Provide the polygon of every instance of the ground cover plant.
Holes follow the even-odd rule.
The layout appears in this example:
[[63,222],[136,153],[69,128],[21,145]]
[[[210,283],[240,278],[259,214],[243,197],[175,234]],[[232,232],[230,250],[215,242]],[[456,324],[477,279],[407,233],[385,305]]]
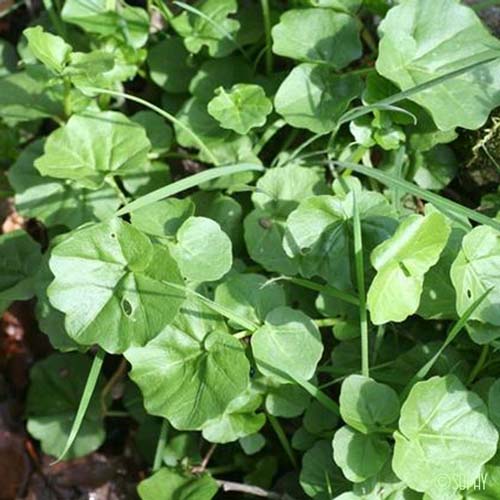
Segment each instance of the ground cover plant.
[[500,498],[500,217],[500,42],[495,35],[495,1],[463,3],[457,0],[204,0],[196,1],[48,0],[6,3],[0,21],[0,162],[3,230],[0,236],[0,309],[3,313],[0,353],[0,498],[137,498],[145,500],[208,500],[212,498],[447,500]]

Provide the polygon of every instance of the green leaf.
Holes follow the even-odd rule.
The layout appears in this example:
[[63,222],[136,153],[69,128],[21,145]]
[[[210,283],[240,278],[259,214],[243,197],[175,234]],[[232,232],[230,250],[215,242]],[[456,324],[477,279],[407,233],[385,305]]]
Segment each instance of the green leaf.
[[39,268],[42,259],[40,245],[36,242],[25,232],[21,230],[17,230],[12,232],[0,235],[0,301],[4,302],[8,305],[12,302],[18,300],[26,300],[30,298],[34,295],[35,275]]
[[300,484],[307,495],[317,500],[330,500],[339,494],[348,489],[348,484],[345,480],[340,470],[333,461],[333,456],[331,442],[322,440],[315,443],[313,447],[304,454],[302,462],[302,467],[299,478]]
[[217,482],[208,474],[204,474],[200,476],[188,474],[174,469],[162,468],[150,477],[140,482],[138,486],[138,492],[141,500],[210,500],[216,495],[218,488]]
[[425,216],[411,215],[402,221],[396,232],[390,239],[382,243],[372,252],[371,261],[374,268],[378,271],[371,285],[367,295],[367,302],[370,312],[372,323],[379,325],[390,321],[401,322],[418,309],[422,292],[425,273],[436,263],[447,242],[451,230],[447,219],[440,212],[434,212]]
[[395,446],[392,464],[395,472],[411,489],[425,493],[434,498],[446,498],[456,492],[460,485],[471,485],[481,472],[482,466],[494,456],[497,448],[498,433],[492,423],[488,420],[486,407],[477,395],[467,390],[455,375],[449,375],[445,377],[434,377],[426,381],[415,384],[402,407],[399,425],[399,431],[395,433]]
[[186,49],[182,39],[178,37],[172,37],[161,41],[161,42],[152,46],[148,53],[148,63],[151,80],[167,92],[178,93],[183,93],[188,91],[190,83],[196,73],[196,67],[190,59],[190,54]]
[[496,380],[491,386],[488,392],[488,399],[487,397],[488,405],[488,412],[490,420],[494,423],[498,430],[500,427],[500,380]]
[[462,315],[468,307],[489,289],[492,289],[486,298],[475,310],[471,315],[471,319],[497,326],[500,326],[500,315],[498,311],[498,305],[500,301],[500,291],[498,287],[500,278],[499,268],[500,258],[500,232],[486,226],[478,226],[467,234],[462,241],[461,249],[451,267],[450,276],[456,291],[456,306],[458,314]]
[[240,396],[231,401],[227,409],[221,417],[209,421],[203,426],[202,433],[204,439],[214,443],[228,443],[244,437],[254,434],[260,430],[264,424],[266,419],[264,413],[254,413],[261,405],[262,399],[258,394],[248,391]]
[[384,384],[379,383],[368,377],[360,375],[351,375],[342,382],[340,397],[339,399],[340,405],[340,413],[343,419],[349,426],[362,433],[366,434],[378,431],[396,421],[399,415],[399,402],[397,394],[392,388]]
[[272,415],[277,417],[292,418],[300,415],[309,407],[311,400],[310,395],[302,388],[295,384],[286,384],[276,383],[272,378],[267,381],[265,405],[266,411]]
[[251,339],[252,351],[258,368],[261,373],[284,383],[289,383],[296,378],[306,380],[312,379],[323,351],[320,333],[315,325],[304,313],[285,307],[280,307],[267,314],[264,326],[255,331]]
[[41,174],[57,178],[68,179],[75,181],[80,185],[91,189],[96,189],[102,186],[106,179],[112,176],[134,172],[140,172],[148,163],[147,155],[152,146],[147,138],[144,128],[128,119],[125,115],[117,112],[108,111],[79,116],[74,114],[69,120],[66,125],[53,132],[48,138],[45,144],[45,154],[35,161],[35,166]]
[[8,171],[8,179],[16,193],[15,199],[17,211],[25,217],[38,219],[48,227],[61,225],[72,229],[86,222],[101,220],[111,217],[120,204],[120,200],[113,188],[105,186],[97,191],[89,190],[61,180],[41,175],[34,167],[35,160],[43,155],[43,143],[40,139],[28,145]]
[[458,161],[452,149],[445,145],[437,145],[431,149],[422,153],[418,152],[415,153],[415,173],[413,179],[418,185],[425,189],[439,190],[442,189],[450,183],[456,175],[458,168]]
[[77,25],[87,32],[100,34],[106,36],[112,36],[125,42],[135,49],[142,47],[146,43],[149,33],[149,18],[148,14],[144,9],[136,7],[131,7],[123,2],[118,11],[109,7],[115,3],[107,0],[68,0],[64,4],[61,14],[62,19],[66,22]]
[[24,30],[23,35],[28,39],[28,46],[36,58],[44,64],[48,68],[56,73],[61,73],[65,67],[69,60],[70,55],[72,51],[72,47],[66,43],[63,39],[50,33],[45,32],[40,25]]
[[361,44],[359,38],[357,26],[354,17],[327,9],[293,9],[284,13],[281,17],[279,24],[275,25],[272,31],[273,43],[273,50],[276,54],[302,61],[317,63],[326,63],[336,69],[341,69],[361,56]]
[[239,439],[239,443],[246,455],[252,455],[257,453],[263,449],[266,444],[266,438],[260,433],[254,433],[256,434],[249,435]]
[[190,280],[201,282],[218,280],[228,272],[232,265],[232,246],[231,241],[216,222],[204,217],[190,217],[180,226],[176,236],[176,242],[171,248],[172,253],[175,258],[184,277]]
[[39,71],[40,67],[32,66],[25,70],[11,74],[0,78],[0,117],[3,118],[8,125],[13,125],[24,122],[52,116],[56,116],[62,113],[62,95],[60,86],[52,87],[49,88],[48,82],[49,78],[48,72]]
[[106,352],[119,353],[132,346],[141,346],[156,336],[165,326],[173,321],[184,298],[177,288],[170,287],[166,282],[181,285],[183,281],[176,264],[165,247],[153,245],[147,237],[129,224],[116,218],[108,222],[86,226],[71,233],[53,249],[49,264],[55,278],[48,290],[48,296],[53,306],[66,314],[65,325],[68,335],[81,345],[99,344]]
[[309,0],[309,3],[315,6],[319,7],[328,8],[332,8],[339,11],[344,12],[356,13],[356,12],[361,6],[364,0]]
[[313,400],[307,408],[303,420],[303,426],[309,433],[317,435],[324,435],[324,433],[331,432],[337,427],[338,421],[338,413],[333,413],[330,409],[326,407],[318,400]]
[[39,329],[47,335],[52,346],[56,349],[63,352],[78,350],[85,350],[68,335],[64,325],[64,314],[57,310],[51,305],[47,295],[47,288],[53,280],[54,276],[50,270],[48,263],[49,257],[49,252],[44,254],[42,262],[38,271],[35,277],[35,291],[37,301],[35,311]]
[[201,0],[196,3],[195,7],[198,13],[192,11],[184,12],[172,20],[172,24],[174,28],[184,39],[184,44],[189,51],[196,54],[205,46],[206,46],[211,57],[223,57],[231,53],[237,47],[233,37],[240,27],[240,23],[236,20],[229,17],[230,14],[236,13],[238,7],[236,0]]
[[162,117],[152,111],[140,111],[131,116],[131,120],[144,128],[147,136],[152,146],[152,152],[158,154],[167,152],[171,146],[173,138],[173,133],[172,129],[165,121]]
[[335,463],[341,468],[343,473],[348,480],[357,483],[362,482],[376,475],[382,468],[385,463],[389,458],[391,449],[388,443],[382,438],[376,435],[368,435],[360,433],[353,429],[347,426],[342,426],[335,434],[333,440],[333,450]]
[[[380,27],[382,35],[377,62],[378,72],[398,85],[403,91],[445,74],[482,60],[500,56],[500,42],[490,34],[473,11],[454,0],[409,0],[390,10]],[[496,60],[438,85],[426,91],[409,98],[421,105],[430,112],[439,129],[448,130],[458,126],[475,130],[484,124],[491,110],[500,104],[500,95],[497,90],[500,82],[500,62]],[[443,25],[442,19],[448,20]]]
[[232,274],[225,279],[217,288],[215,292],[215,301],[220,304],[232,310],[235,314],[249,319],[257,324],[263,322],[268,313],[272,310],[286,304],[286,298],[284,288],[278,283],[269,283],[265,276],[258,274],[246,273],[248,274]]
[[[353,274],[353,264],[350,256],[353,243],[352,231],[354,195],[351,191],[345,196],[316,196],[305,198],[295,210],[288,216],[283,244],[288,255],[292,257],[301,257],[301,273],[307,277],[319,276],[338,288],[345,289],[350,287]],[[393,234],[396,224],[393,210],[383,195],[358,189],[356,195],[356,201],[361,220],[364,248],[366,254]]]
[[326,66],[304,63],[293,69],[278,89],[274,102],[276,110],[285,120],[289,124],[295,127],[309,130],[316,133],[325,133],[333,131],[338,126],[338,120],[347,109],[351,101],[360,95],[362,88],[362,80],[356,75],[347,73],[343,75],[336,74],[334,70]]
[[188,199],[184,199],[170,198],[147,205],[131,213],[131,224],[143,232],[155,236],[170,238],[174,238],[182,224],[194,214],[194,204]]
[[[79,406],[81,395],[84,389],[91,364],[91,359],[83,354],[70,353],[72,354],[55,354],[35,364],[31,372],[31,384],[29,389],[27,402],[28,430],[31,435],[41,441],[42,450],[46,453],[53,456],[59,456],[63,450],[71,430],[75,414]],[[104,380],[101,376],[97,383],[97,390],[91,400],[80,429],[79,433],[65,457],[69,459],[86,455],[94,451],[104,442],[105,433],[98,394],[103,390]]]
[[131,378],[140,388],[144,396],[144,403],[148,413],[168,419],[174,427],[180,430],[190,430],[201,429],[209,420],[222,417],[233,400],[240,395],[248,387],[250,367],[241,343],[226,332],[224,323],[206,307],[194,302],[187,302],[174,324],[166,328],[154,339],[144,347],[129,349],[125,355],[132,365]]
[[253,71],[251,66],[248,61],[239,56],[234,55],[226,58],[212,59],[205,61],[189,84],[189,92],[202,101],[207,103],[214,97],[216,89],[220,87],[228,89],[239,83],[250,83],[253,78]]
[[246,134],[253,128],[262,126],[265,124],[267,117],[272,110],[272,105],[261,86],[249,84],[236,84],[228,92],[221,86],[216,91],[216,95],[208,104],[207,110],[209,114],[217,120],[222,128],[232,130],[242,135]]

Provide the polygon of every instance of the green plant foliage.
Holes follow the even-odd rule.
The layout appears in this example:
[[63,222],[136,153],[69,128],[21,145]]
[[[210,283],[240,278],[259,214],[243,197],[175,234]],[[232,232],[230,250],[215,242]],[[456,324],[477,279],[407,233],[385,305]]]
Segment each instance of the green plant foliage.
[[264,325],[255,332],[252,337],[252,348],[258,369],[264,374],[287,383],[296,379],[307,380],[311,379],[315,372],[317,364],[322,355],[323,349],[318,329],[310,319],[304,314],[286,307],[280,307],[270,312],[266,317]]
[[[59,456],[64,447],[73,422],[74,414],[77,410],[91,363],[91,359],[82,354],[54,354],[34,366],[31,372],[31,385],[27,400],[28,430],[35,438],[40,439],[43,451],[52,456]],[[93,397],[80,430],[79,434],[68,453],[67,458],[73,458],[86,455],[97,449],[103,442],[105,438],[105,433],[99,398]],[[96,387],[98,391],[103,390],[104,380],[101,376]]]
[[[48,290],[49,299],[55,308],[65,313],[65,327],[70,337],[84,345],[98,344],[110,353],[122,352],[132,346],[143,345],[157,335],[168,324],[172,322],[183,300],[183,294],[168,284],[182,284],[178,267],[166,248],[154,244],[143,234],[132,226],[118,219],[114,219],[109,222],[83,227],[70,234],[53,249],[49,265],[55,277]],[[166,302],[163,297],[169,297]]]
[[218,486],[214,479],[207,475],[200,476],[188,475],[174,469],[162,468],[149,478],[141,482],[138,487],[138,491],[139,495],[142,500],[172,500],[170,499],[187,500],[193,498],[201,500],[211,500],[215,495],[218,489]]
[[367,297],[372,321],[376,324],[382,324],[391,321],[403,321],[410,315],[417,311],[419,305],[422,292],[425,273],[436,263],[447,242],[450,231],[449,226],[444,216],[437,211],[425,216],[411,215],[402,222],[393,236],[388,240],[380,244],[372,253],[371,260],[373,266],[378,272],[370,287]]
[[[71,492],[100,496],[97,485],[81,486],[85,476],[72,470],[97,460],[128,469],[113,479],[111,496],[174,500],[253,497],[293,500],[489,500],[500,498],[500,382],[500,222],[499,171],[500,43],[489,1],[431,0],[149,0],[145,2],[122,0],[46,0],[39,2],[14,1],[0,11],[0,231],[0,405],[26,411],[8,432],[26,431],[30,455],[41,463],[16,496],[36,494],[48,454],[59,460],[80,459],[59,467],[76,480]],[[58,475],[57,484],[47,475],[47,496],[67,495]],[[484,160],[480,169],[470,158]]]
[[277,54],[305,62],[318,63],[325,63],[337,69],[341,69],[361,55],[361,44],[359,39],[357,26],[354,17],[327,9],[292,9],[281,16],[280,23],[275,26],[272,31],[273,41],[273,51]]
[[[145,167],[148,161],[147,154],[151,148],[151,144],[147,138],[144,128],[134,123],[121,113],[113,112],[102,112],[83,116],[73,116],[65,126],[52,133],[47,139],[44,149],[45,154],[35,161],[35,166],[41,175],[73,180],[83,187],[94,189],[100,188],[108,177],[115,175],[138,172]],[[84,155],[78,151],[85,151]]]
[[[479,475],[482,466],[495,455],[498,439],[498,433],[488,418],[485,404],[476,394],[469,392],[455,376],[449,375],[445,377],[434,377],[426,381],[417,383],[412,389],[401,409],[401,417],[399,423],[399,431],[394,434],[396,442],[392,464],[396,474],[414,490],[427,493],[435,498],[444,498],[456,492],[460,483],[470,487]],[[435,445],[446,440],[446,447]]]
[[[408,0],[390,11],[380,26],[381,35],[380,52],[377,62],[377,69],[380,74],[396,83],[403,91],[414,86],[478,61],[482,61],[500,55],[500,42],[490,35],[472,10],[459,4],[456,0]],[[440,130],[448,130],[458,126],[474,129],[483,125],[492,109],[499,105],[500,97],[497,89],[500,76],[500,65],[497,60],[434,87],[429,91],[411,98],[417,103],[428,109]],[[445,27],[442,22],[443,18],[447,20]]]
[[166,328],[154,339],[143,348],[130,348],[125,355],[132,365],[131,377],[141,389],[145,399],[145,406],[149,413],[165,417],[178,429],[187,430],[201,428],[212,419],[224,417],[230,404],[248,386],[250,369],[242,346],[237,340],[226,332],[225,325],[217,316],[194,303],[187,302],[178,318],[172,326]]
[[272,104],[267,98],[263,89],[257,85],[243,84],[237,84],[228,91],[225,91],[223,87],[216,88],[216,95],[209,103],[207,109],[210,115],[214,117],[219,123],[222,128],[233,130],[238,133],[243,135],[247,133],[250,129],[264,125],[268,114],[272,111]]
[[340,398],[340,413],[344,421],[352,428],[362,433],[369,433],[376,432],[386,426],[388,426],[396,421],[399,415],[399,403],[397,394],[391,387],[364,376],[358,375],[350,375],[342,384]]
[[479,226],[463,237],[461,249],[451,267],[451,275],[452,281],[458,293],[456,305],[458,314],[463,314],[465,310],[487,290],[491,288],[491,291],[486,298],[471,315],[471,319],[500,326],[500,316],[497,309],[497,305],[500,299],[498,295],[498,280],[500,276],[498,272],[498,263],[500,247],[499,232],[484,226]]

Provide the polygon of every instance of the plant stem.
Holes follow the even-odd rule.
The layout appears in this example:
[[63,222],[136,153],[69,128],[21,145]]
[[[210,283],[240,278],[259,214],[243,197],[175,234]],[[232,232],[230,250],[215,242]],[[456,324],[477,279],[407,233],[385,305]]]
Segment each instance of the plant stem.
[[375,365],[377,360],[380,349],[382,345],[385,334],[385,325],[380,325],[377,330],[374,349],[373,354],[372,360],[372,364]]
[[294,452],[282,427],[277,418],[270,414],[267,414],[268,419],[279,440],[291,463],[294,468],[297,469],[297,463]]
[[334,326],[340,322],[339,318],[321,318],[323,319],[318,319],[314,320],[315,325],[320,328],[323,327],[327,327]]
[[369,377],[369,349],[368,326],[364,270],[364,266],[363,245],[360,218],[355,194],[352,190],[353,202],[354,245],[355,261],[357,284],[359,300],[360,327],[361,335],[361,354],[362,362],[361,371],[364,376]]
[[264,24],[266,44],[266,71],[267,75],[271,75],[273,68],[272,40],[271,37],[271,21],[269,4],[269,0],[261,0],[261,5]]
[[107,416],[111,416],[111,412],[107,411],[107,406],[108,406],[106,401],[107,397],[119,380],[125,375],[127,368],[127,361],[123,356],[116,370],[106,384],[103,389],[100,396],[102,414]]
[[489,353],[489,344],[485,344],[483,347],[479,357],[469,376],[467,383],[467,384],[471,384],[476,378],[480,372],[483,368]]
[[89,87],[88,90],[97,93],[111,95],[136,102],[154,111],[186,132],[194,141],[198,146],[207,156],[214,165],[218,165],[219,161],[208,147],[199,136],[195,133],[181,121],[174,116],[162,109],[143,99],[123,92],[116,91],[95,87]]
[[260,487],[251,485],[238,483],[230,481],[221,480],[217,480],[218,485],[221,487],[224,492],[228,492],[232,491],[264,498],[275,500],[294,500],[294,498],[287,494],[281,494],[274,492],[266,490]]
[[164,448],[165,448],[167,437],[169,424],[167,420],[163,418],[161,427],[158,441],[154,459],[153,467],[153,471],[156,471],[160,469],[162,465]]

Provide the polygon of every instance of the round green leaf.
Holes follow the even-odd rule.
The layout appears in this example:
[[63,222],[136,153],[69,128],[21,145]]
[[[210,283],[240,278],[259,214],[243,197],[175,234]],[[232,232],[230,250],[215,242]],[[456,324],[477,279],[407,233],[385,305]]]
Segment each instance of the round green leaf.
[[471,231],[463,238],[461,249],[451,267],[451,279],[456,291],[456,306],[458,314],[461,315],[488,290],[492,289],[489,293],[475,309],[470,316],[470,319],[493,325],[500,326],[500,313],[499,309],[500,299],[500,233],[487,226],[478,226]]
[[222,128],[233,130],[238,133],[243,135],[249,132],[250,129],[264,125],[269,114],[272,110],[272,105],[261,86],[250,84],[236,84],[228,92],[221,86],[216,91],[216,95],[208,104],[207,110],[220,124]]
[[173,130],[160,115],[152,111],[140,111],[131,116],[132,121],[140,125],[145,129],[147,137],[151,143],[153,153],[160,154],[166,152],[170,149],[173,138]]
[[82,186],[92,189],[96,189],[102,186],[107,177],[134,172],[140,172],[148,163],[148,155],[151,145],[143,127],[133,122],[123,114],[116,112],[108,111],[82,115],[73,115],[64,126],[51,133],[45,144],[45,154],[35,161],[35,166],[39,171],[43,175],[76,181]]
[[466,390],[458,378],[453,375],[442,377],[434,377],[426,381],[415,384],[402,407],[399,425],[399,432],[395,432],[395,446],[392,466],[398,477],[414,490],[425,493],[434,498],[445,498],[455,493],[461,485],[472,485],[481,472],[483,465],[496,454],[498,439],[498,433],[493,424],[488,420],[486,406],[476,394]]
[[177,233],[177,242],[172,247],[172,252],[178,263],[183,276],[190,280],[201,282],[218,280],[228,272],[232,265],[232,246],[231,241],[216,222],[204,217],[190,217],[182,224]]
[[333,450],[335,463],[341,468],[343,473],[348,480],[357,483],[364,481],[369,478],[375,476],[381,469],[389,457],[391,449],[389,445],[384,439],[379,436],[362,434],[347,426],[342,426],[335,434],[333,440]]
[[190,475],[174,469],[162,468],[153,475],[139,483],[138,492],[141,500],[188,500],[193,499],[200,500],[211,500],[216,494],[219,488],[217,483],[209,474],[204,474],[200,476],[194,475]]
[[339,75],[332,69],[326,66],[304,63],[294,68],[281,85],[275,97],[275,107],[277,112],[282,115],[286,122],[294,127],[307,129],[315,133],[326,133],[334,130],[340,117],[346,110],[353,99],[360,95],[362,88],[362,82],[358,76],[350,74]]
[[[28,430],[31,435],[41,441],[42,450],[49,455],[57,457],[64,449],[83,393],[89,371],[92,363],[90,358],[82,354],[70,353],[72,354],[55,354],[35,364],[31,371],[31,382],[27,399]],[[64,459],[69,459],[86,455],[96,450],[104,442],[105,434],[101,411],[99,395],[104,386],[104,379],[100,377],[90,402],[78,434]]]
[[323,353],[323,346],[318,328],[304,313],[285,307],[280,307],[270,312],[266,317],[265,324],[254,333],[251,338],[252,351],[259,371],[266,375],[286,383],[295,378],[306,380],[311,379],[315,373],[317,365]]
[[333,461],[333,455],[331,442],[324,440],[315,443],[313,447],[304,454],[302,462],[302,468],[300,474],[300,484],[307,495],[317,500],[331,500],[331,498],[347,490],[350,486],[344,478],[340,470]]
[[376,432],[382,428],[395,422],[399,415],[400,408],[398,395],[392,388],[384,384],[379,383],[368,377],[360,375],[349,375],[342,384],[339,401],[340,405],[340,413],[343,420],[351,427],[362,433],[367,433]]
[[358,30],[355,19],[351,16],[328,9],[293,9],[286,12],[281,16],[280,23],[275,26],[272,31],[273,43],[273,51],[277,54],[306,62],[325,63],[330,65],[339,70],[361,56],[361,44],[359,39]]
[[414,214],[404,219],[393,236],[378,246],[371,254],[371,261],[373,266],[378,272],[371,285],[367,295],[367,304],[369,308],[372,322],[377,325],[383,324],[390,321],[401,322],[418,309],[423,288],[424,275],[439,259],[440,254],[445,248],[451,229],[446,217],[435,210],[424,217]]
[[[389,11],[379,28],[382,35],[376,67],[378,72],[398,85],[403,91],[490,57],[498,57],[500,42],[490,34],[477,16],[470,8],[452,0],[407,0]],[[498,89],[500,82],[500,61],[496,60],[481,66],[410,97],[430,112],[439,129],[448,130],[457,127],[476,129],[485,123],[491,110],[500,104]]]
[[15,199],[17,211],[25,217],[40,219],[47,227],[61,225],[72,229],[86,222],[101,220],[112,215],[120,204],[120,200],[114,190],[110,187],[103,187],[97,191],[81,188],[71,183],[41,175],[34,167],[34,161],[43,154],[43,142],[39,140],[28,145],[23,151],[8,172],[9,181],[16,193]]
[[494,423],[497,428],[500,428],[500,380],[496,380],[491,386],[488,392],[488,406],[489,416],[490,420]]
[[178,319],[144,347],[129,349],[125,354],[132,365],[131,377],[140,388],[144,396],[144,403],[148,413],[161,416],[168,419],[176,429],[191,430],[200,429],[210,420],[223,417],[231,402],[248,387],[250,367],[241,343],[225,331],[224,324],[210,311],[194,303],[188,303],[181,310]]
[[183,294],[165,282],[184,285],[177,266],[166,248],[152,244],[148,238],[129,224],[115,218],[109,222],[84,227],[71,233],[53,249],[49,264],[55,278],[48,290],[48,296],[53,306],[66,314],[65,325],[68,335],[81,345],[99,344],[106,352],[119,353],[132,346],[143,345],[158,334],[165,326],[173,321],[183,300]]
[[248,273],[246,274],[232,274],[222,283],[217,288],[215,294],[215,301],[220,304],[230,309],[240,317],[244,317],[256,323],[262,322],[270,311],[280,306],[284,306],[286,302],[285,292],[282,286],[278,283],[269,283],[265,276]]
[[186,49],[182,39],[178,37],[173,37],[164,40],[152,47],[149,51],[147,60],[151,78],[158,86],[162,87],[165,91],[173,93],[183,93],[188,91],[190,81],[196,73],[196,68],[189,57],[190,55]]

